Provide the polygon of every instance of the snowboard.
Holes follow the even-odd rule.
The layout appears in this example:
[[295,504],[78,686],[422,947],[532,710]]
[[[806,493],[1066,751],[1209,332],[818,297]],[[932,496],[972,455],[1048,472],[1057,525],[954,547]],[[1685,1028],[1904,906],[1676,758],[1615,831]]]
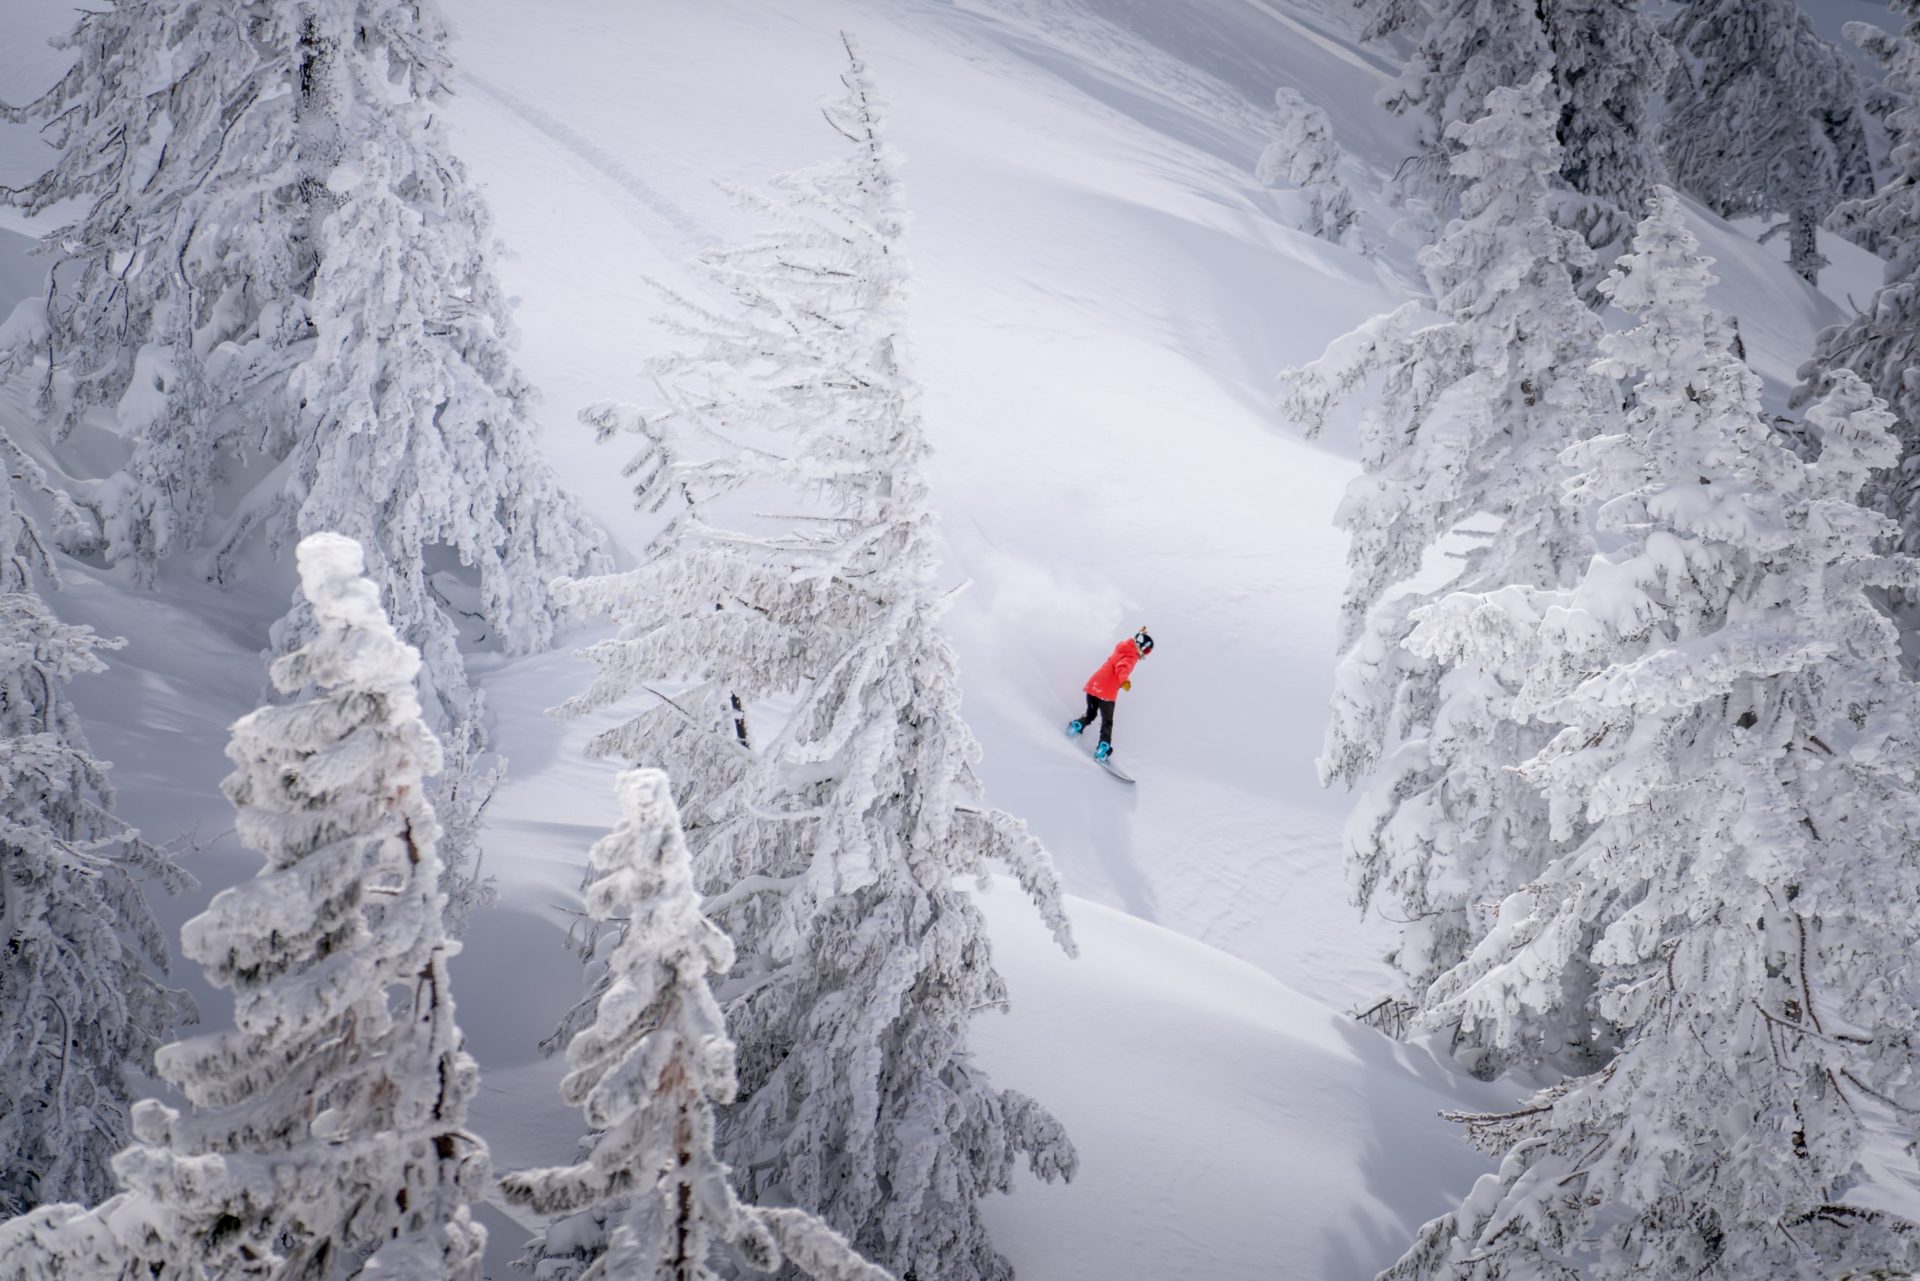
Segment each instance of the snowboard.
[[[1135,784],[1136,780],[1132,776],[1116,765],[1110,760],[1100,760],[1096,758],[1095,763],[1111,776],[1122,782],[1130,785]],[[1069,733],[1068,738],[1075,738],[1079,736]]]

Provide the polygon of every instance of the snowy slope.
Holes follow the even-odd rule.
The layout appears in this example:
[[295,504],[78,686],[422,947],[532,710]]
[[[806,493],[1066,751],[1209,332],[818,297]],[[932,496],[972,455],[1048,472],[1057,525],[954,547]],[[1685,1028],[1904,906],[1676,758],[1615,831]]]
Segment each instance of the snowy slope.
[[[857,28],[892,97],[912,208],[918,348],[936,454],[932,473],[955,581],[971,580],[950,615],[994,800],[1031,819],[1077,892],[1221,946],[1336,1002],[1368,994],[1376,947],[1344,904],[1336,839],[1341,802],[1320,792],[1313,777],[1343,545],[1328,519],[1350,464],[1290,437],[1265,408],[1272,372],[1395,298],[1369,263],[1283,228],[1250,169],[1264,141],[1255,62],[1303,68],[1297,82],[1342,102],[1385,151],[1395,123],[1365,105],[1379,77],[1327,53],[1260,5],[1196,5],[1215,25],[1190,28],[1172,4],[1136,8],[1203,50],[1233,51],[1240,89],[1068,3],[1018,6],[709,4],[653,6],[639,23],[616,0],[575,4],[531,29],[506,2],[460,0],[467,92],[453,120],[517,256],[506,275],[521,298],[528,364],[550,400],[549,448],[619,536],[632,534],[611,458],[568,421],[573,407],[599,397],[651,397],[633,369],[658,340],[645,275],[679,279],[675,262],[736,225],[716,178],[749,182],[818,157],[833,145],[813,107],[836,75],[839,25]],[[1144,621],[1161,644],[1120,709],[1116,743],[1143,785],[1120,794],[1058,735],[1084,679],[1120,635]]]
[[[680,260],[741,228],[715,179],[750,183],[831,152],[815,107],[839,69],[838,28],[854,28],[892,98],[914,221],[918,353],[955,598],[950,616],[991,799],[1032,822],[1075,893],[1083,960],[1052,954],[1008,886],[986,898],[1015,1010],[980,1023],[978,1046],[998,1080],[1043,1098],[1069,1125],[1083,1151],[1083,1176],[1069,1188],[1026,1187],[995,1210],[1001,1243],[1028,1278],[1363,1278],[1398,1254],[1415,1224],[1456,1200],[1481,1166],[1435,1111],[1499,1099],[1335,1015],[1378,989],[1385,922],[1361,922],[1345,901],[1337,838],[1345,801],[1314,784],[1344,546],[1330,515],[1353,466],[1340,441],[1302,443],[1268,408],[1273,372],[1404,296],[1409,254],[1391,244],[1381,266],[1285,229],[1285,197],[1252,181],[1273,87],[1290,84],[1327,109],[1367,189],[1407,151],[1403,128],[1371,105],[1385,67],[1345,32],[1346,0],[572,0],[531,8],[508,0],[446,0],[464,40],[455,138],[486,188],[511,255],[502,272],[520,300],[524,365],[545,394],[546,448],[626,554],[642,539],[612,453],[572,420],[581,403],[655,395],[636,370],[661,341],[648,276],[684,283]],[[488,816],[500,904],[479,914],[455,975],[464,1025],[486,1073],[476,1118],[503,1166],[569,1157],[578,1121],[554,1096],[555,1069],[532,1050],[580,979],[559,938],[584,848],[612,817],[611,767],[579,756],[592,725],[560,726],[541,715],[588,679],[565,649],[512,663],[479,659],[512,776]],[[216,592],[179,565],[152,596],[78,565],[61,611],[132,640],[109,674],[77,688],[133,818],[160,840],[193,831],[206,847],[189,860],[209,889],[252,868],[232,847],[217,790],[225,725],[261,694],[265,625],[284,608],[289,575],[263,564],[234,592]],[[1800,286],[1749,233],[1702,216],[1698,222],[1775,398],[1835,303]],[[1058,734],[1083,679],[1119,635],[1144,621],[1160,641],[1119,711],[1117,748],[1142,783],[1123,791]],[[12,0],[0,18],[0,97],[20,98],[59,65],[36,41],[68,20],[66,0]],[[0,182],[31,171],[32,144],[0,135]],[[0,303],[34,281],[9,247],[0,246]],[[111,467],[111,449],[94,441],[75,477]],[[496,1218],[494,1260],[510,1258],[518,1235]],[[1871,283],[1859,256],[1834,274]],[[164,909],[177,922],[205,895]]]
[[[506,0],[455,0],[466,74],[453,122],[516,254],[505,274],[521,300],[528,366],[548,396],[548,449],[622,542],[635,541],[611,451],[597,450],[570,414],[591,399],[654,397],[635,369],[660,340],[647,276],[685,283],[676,263],[739,226],[716,180],[750,183],[818,157],[833,145],[813,106],[834,82],[840,26],[858,30],[890,96],[915,219],[916,333],[952,580],[967,583],[950,616],[993,799],[1029,819],[1061,865],[1071,890],[1223,948],[1336,1005],[1374,995],[1385,923],[1363,923],[1345,903],[1337,838],[1345,801],[1314,781],[1344,544],[1330,520],[1351,461],[1296,437],[1268,406],[1274,372],[1403,296],[1409,253],[1390,244],[1383,267],[1290,230],[1275,219],[1285,199],[1252,181],[1274,86],[1289,83],[1328,108],[1362,189],[1374,186],[1407,150],[1402,127],[1371,104],[1386,72],[1341,29],[1339,0],[976,0],[972,3],[725,0],[649,7],[642,22],[617,0],[572,0],[533,26]],[[1783,250],[1702,214],[1702,231],[1777,401],[1816,331],[1840,312],[1774,266]],[[1143,785],[1118,795],[1055,731],[1078,705],[1078,686],[1118,636],[1145,622],[1160,643],[1118,711],[1117,748]],[[1857,295],[1872,277],[1865,255],[1839,244],[1836,277]]]
[[[1243,962],[1125,914],[1082,900],[1071,903],[1081,959],[1062,957],[1011,882],[994,884],[980,899],[995,934],[996,958],[1015,995],[1011,1013],[975,1022],[975,1045],[997,1080],[1042,1098],[1068,1127],[1082,1155],[1081,1175],[1069,1186],[1024,1182],[1016,1195],[992,1205],[994,1236],[1024,1277],[1041,1281],[1202,1278],[1218,1281],[1368,1277],[1398,1254],[1412,1225],[1445,1209],[1485,1166],[1435,1115],[1441,1108],[1506,1104],[1511,1093],[1460,1079],[1424,1052],[1385,1040]],[[485,1074],[473,1118],[503,1168],[567,1158],[579,1121],[556,1097],[560,1067],[533,1051],[553,1014],[578,992],[580,968],[556,946],[551,905],[572,901],[580,851],[612,821],[612,765],[583,761],[579,750],[594,725],[560,725],[526,713],[572,675],[564,656],[550,654],[497,673],[490,686],[501,710],[501,733],[531,770],[495,802],[492,867],[501,878],[501,905],[477,913],[467,952],[455,964],[462,1019]],[[510,1257],[515,1229],[497,1226],[492,1257]]]

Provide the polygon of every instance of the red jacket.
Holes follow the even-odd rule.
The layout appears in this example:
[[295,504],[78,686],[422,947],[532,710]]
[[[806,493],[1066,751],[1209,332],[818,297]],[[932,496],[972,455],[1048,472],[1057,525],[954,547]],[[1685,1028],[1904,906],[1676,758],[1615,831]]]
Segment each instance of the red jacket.
[[1136,642],[1129,638],[1120,642],[1106,661],[1083,686],[1084,691],[1096,698],[1109,701],[1116,699],[1122,683],[1128,680],[1141,655]]

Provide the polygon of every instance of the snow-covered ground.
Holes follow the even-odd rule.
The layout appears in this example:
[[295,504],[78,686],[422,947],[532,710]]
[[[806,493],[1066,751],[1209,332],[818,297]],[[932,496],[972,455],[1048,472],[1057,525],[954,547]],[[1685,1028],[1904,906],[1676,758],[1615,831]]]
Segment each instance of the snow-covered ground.
[[[1078,892],[1228,949],[1337,1002],[1367,993],[1375,945],[1343,905],[1336,840],[1340,805],[1312,777],[1343,547],[1328,518],[1350,464],[1288,436],[1265,405],[1272,372],[1393,299],[1369,263],[1284,229],[1251,174],[1263,116],[1251,100],[1176,57],[1061,4],[1001,10],[950,5],[666,5],[633,24],[620,3],[568,5],[568,17],[527,31],[510,5],[467,0],[455,7],[467,70],[455,124],[517,257],[505,274],[521,298],[527,363],[549,397],[549,449],[618,535],[633,528],[610,457],[568,421],[572,407],[600,397],[649,398],[637,361],[658,342],[647,275],[679,280],[676,262],[736,224],[716,179],[749,182],[823,155],[833,144],[813,105],[835,82],[841,25],[858,30],[892,97],[915,217],[916,333],[953,580],[971,580],[950,615],[994,799],[1032,821]],[[1057,735],[1086,676],[1118,637],[1144,621],[1161,644],[1118,714],[1117,745],[1143,786],[1120,794]],[[1302,40],[1293,27],[1244,5],[1246,21],[1216,37],[1229,50],[1264,38],[1278,67]]]
[[[544,391],[545,447],[625,555],[644,536],[610,450],[572,419],[589,400],[654,398],[639,363],[662,343],[649,277],[686,284],[679,262],[742,228],[718,182],[751,183],[832,152],[815,102],[835,85],[842,27],[856,32],[890,97],[914,215],[915,335],[954,597],[950,618],[991,800],[1028,820],[1062,867],[1085,956],[1060,958],[1011,891],[986,896],[1015,1009],[980,1022],[976,1042],[998,1081],[1040,1097],[1070,1126],[1085,1163],[1072,1187],[1026,1186],[994,1209],[1000,1244],[1028,1279],[1370,1277],[1484,1168],[1435,1112],[1504,1098],[1340,1017],[1385,984],[1377,957],[1391,930],[1346,905],[1338,842],[1344,800],[1314,778],[1345,548],[1330,516],[1353,466],[1342,439],[1305,443],[1271,412],[1272,374],[1405,295],[1409,254],[1391,242],[1378,264],[1288,230],[1285,198],[1253,181],[1273,88],[1290,84],[1329,112],[1360,189],[1372,189],[1409,149],[1401,126],[1371,105],[1387,64],[1350,38],[1345,0],[561,0],[447,0],[463,41],[454,134],[498,216],[529,374]],[[583,850],[612,818],[611,766],[581,757],[591,727],[542,715],[588,679],[564,648],[515,662],[478,657],[511,776],[488,816],[499,903],[478,913],[455,974],[462,1021],[486,1075],[475,1119],[502,1167],[569,1156],[577,1126],[534,1047],[580,983],[561,937]],[[130,641],[109,674],[76,687],[130,816],[158,840],[191,833],[203,848],[187,859],[209,888],[251,870],[217,794],[226,725],[261,695],[266,624],[285,608],[290,571],[261,563],[239,588],[218,592],[178,563],[151,594],[79,565],[58,608]],[[1701,214],[1697,221],[1755,360],[1780,398],[1816,329],[1841,313],[1779,266],[1782,248]],[[1117,748],[1140,784],[1124,790],[1059,734],[1082,681],[1117,638],[1144,622],[1159,642],[1118,711]],[[37,41],[69,20],[65,0],[12,0],[0,18],[0,97],[22,98],[59,64]],[[1835,245],[1828,293],[1863,298],[1871,263]],[[0,248],[0,304],[34,285],[15,240]],[[0,182],[32,170],[31,145],[0,138]],[[522,1235],[496,1217],[496,1277]],[[112,442],[85,442],[75,456],[109,469]],[[162,909],[176,923],[205,895]]]

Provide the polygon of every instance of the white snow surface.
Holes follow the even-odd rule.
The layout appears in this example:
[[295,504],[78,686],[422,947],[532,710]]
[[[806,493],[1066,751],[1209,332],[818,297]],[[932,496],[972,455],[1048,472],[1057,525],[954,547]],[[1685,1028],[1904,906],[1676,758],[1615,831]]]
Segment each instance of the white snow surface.
[[[949,617],[991,801],[1027,819],[1062,868],[1084,957],[1060,957],[1010,884],[984,896],[1015,1007],[977,1022],[976,1045],[998,1082],[1039,1097],[1069,1126],[1084,1160],[1072,1186],[1025,1185],[992,1208],[998,1242],[1028,1281],[1371,1277],[1486,1167],[1435,1112],[1508,1099],[1342,1017],[1386,985],[1377,957],[1392,928],[1347,906],[1338,837],[1346,799],[1315,784],[1345,546],[1330,517],[1353,466],[1345,433],[1308,445],[1272,412],[1273,374],[1405,296],[1409,248],[1392,241],[1378,264],[1288,229],[1288,199],[1253,180],[1280,84],[1328,111],[1377,242],[1393,220],[1370,196],[1409,148],[1405,130],[1371,103],[1388,63],[1352,40],[1345,0],[560,0],[446,0],[461,38],[453,136],[495,209],[548,451],[628,562],[651,529],[631,512],[618,446],[598,447],[572,414],[595,399],[656,399],[638,366],[664,342],[648,277],[687,287],[681,261],[743,229],[716,180],[750,184],[833,151],[816,103],[836,87],[842,27],[856,31],[893,108],[913,222],[914,330],[953,600]],[[461,1020],[484,1074],[473,1117],[501,1169],[571,1160],[578,1122],[554,1090],[561,1069],[532,1048],[579,991],[580,968],[560,943],[587,846],[614,821],[613,765],[581,756],[595,723],[556,724],[542,714],[590,679],[567,649],[522,659],[476,658],[511,775],[487,815],[499,903],[477,913],[454,975]],[[74,692],[98,752],[114,761],[123,812],[157,841],[194,833],[198,899],[157,905],[176,924],[257,862],[234,844],[218,789],[227,725],[263,696],[266,626],[284,610],[292,568],[258,559],[238,588],[213,589],[187,560],[169,565],[154,593],[77,563],[54,608],[131,643]],[[1838,243],[1823,297],[1784,270],[1784,249],[1694,210],[1696,224],[1776,405],[1819,328],[1872,287],[1872,260]],[[1140,785],[1116,785],[1060,734],[1084,680],[1119,637],[1145,623],[1159,642],[1118,709],[1115,750]],[[11,0],[0,17],[0,98],[21,101],[56,74],[61,60],[39,42],[71,20],[67,0]],[[0,309],[38,286],[21,238],[0,232]],[[83,430],[59,456],[76,480],[111,471],[116,443]],[[0,183],[38,165],[37,142],[0,133]],[[502,1278],[526,1234],[492,1213],[491,1274]],[[228,1015],[185,968],[211,1022]]]

